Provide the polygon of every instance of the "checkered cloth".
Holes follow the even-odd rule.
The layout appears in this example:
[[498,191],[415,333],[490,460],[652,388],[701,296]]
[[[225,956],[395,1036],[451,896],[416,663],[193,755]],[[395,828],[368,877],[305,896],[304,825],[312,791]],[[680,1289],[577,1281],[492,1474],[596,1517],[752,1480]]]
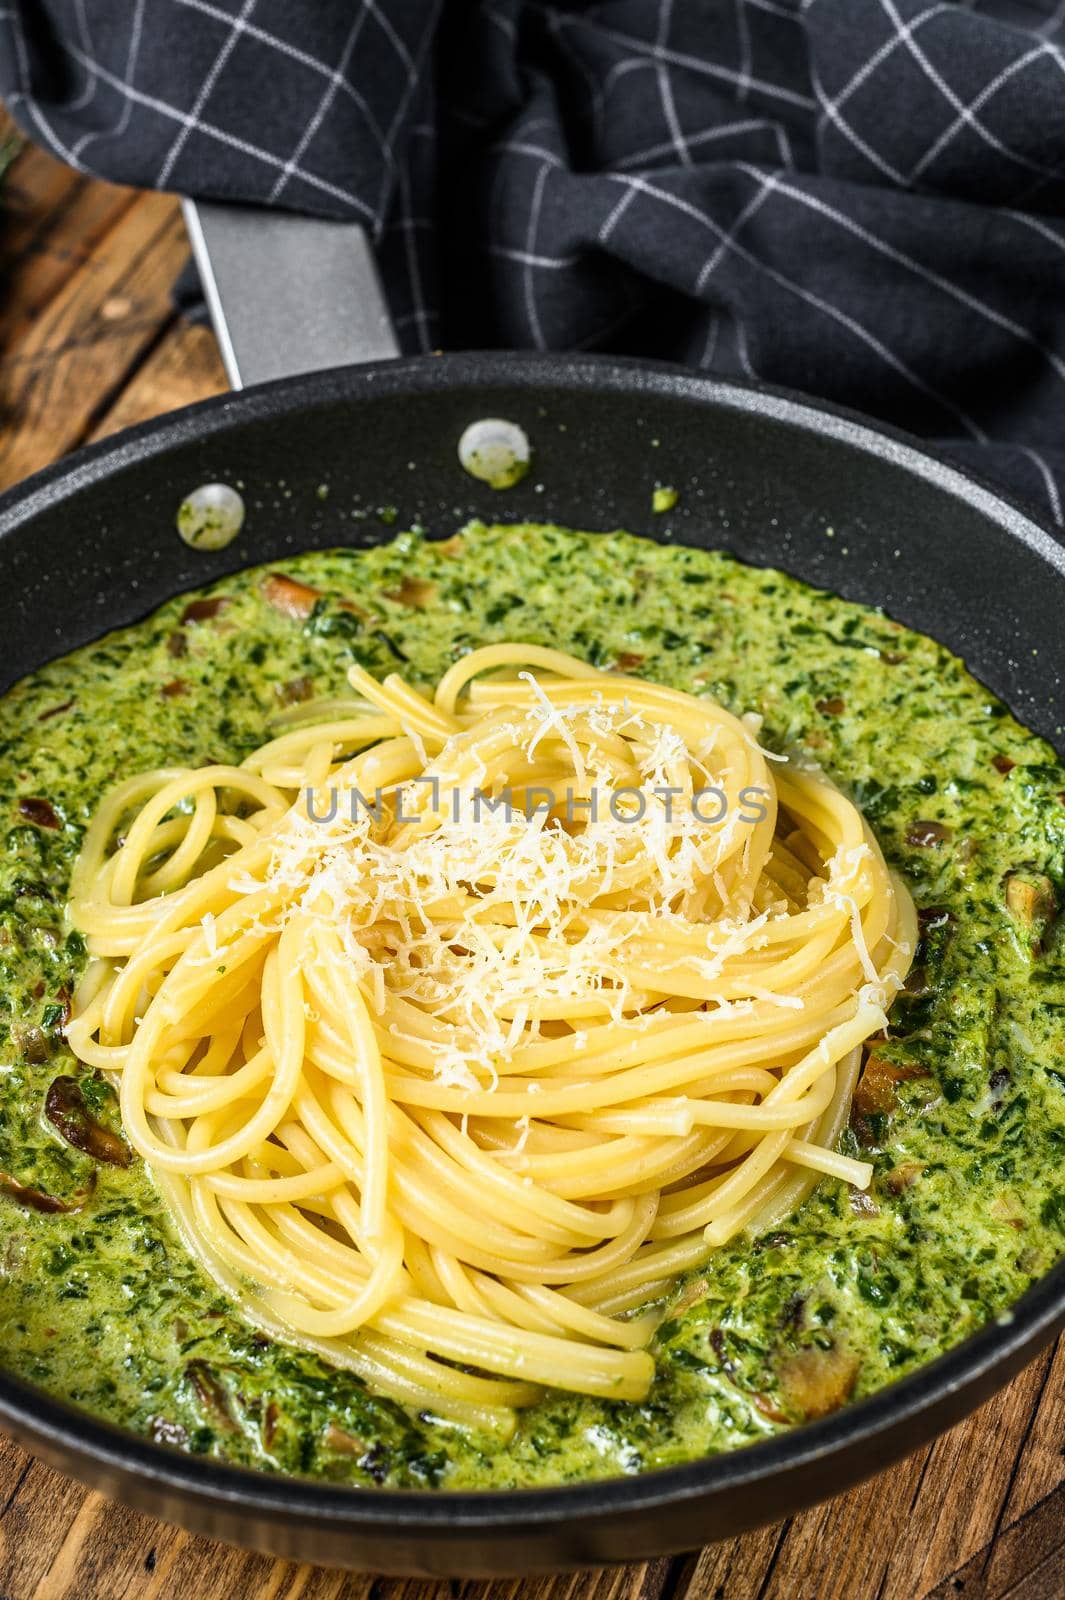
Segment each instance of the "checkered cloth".
[[376,237],[397,326],[405,347],[505,346],[638,352],[804,389],[918,432],[1035,500],[1060,524],[1065,487],[1065,0],[603,0],[594,4],[504,0],[0,0],[0,88],[24,129],[75,166],[125,182],[364,220]]

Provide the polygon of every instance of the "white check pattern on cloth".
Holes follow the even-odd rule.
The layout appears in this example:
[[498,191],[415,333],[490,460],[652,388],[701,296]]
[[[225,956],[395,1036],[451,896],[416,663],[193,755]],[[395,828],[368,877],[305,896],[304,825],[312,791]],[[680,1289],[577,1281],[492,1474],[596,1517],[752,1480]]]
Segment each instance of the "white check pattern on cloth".
[[0,6],[0,89],[26,131],[74,166],[120,181],[364,221],[377,241],[400,341],[414,351],[445,345],[604,349],[662,356],[723,373],[781,383],[852,406],[923,435],[1016,488],[1062,525],[1065,476],[1065,0],[305,0],[5,0]]

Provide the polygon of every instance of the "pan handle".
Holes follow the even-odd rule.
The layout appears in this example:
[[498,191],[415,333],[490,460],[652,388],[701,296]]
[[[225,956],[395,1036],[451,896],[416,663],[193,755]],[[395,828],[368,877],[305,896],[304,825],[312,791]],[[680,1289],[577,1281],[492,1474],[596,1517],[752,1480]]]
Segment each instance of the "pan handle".
[[399,351],[368,235],[360,225],[298,216],[274,210],[186,199],[182,205],[192,248],[230,383],[237,389],[272,378],[395,357]]

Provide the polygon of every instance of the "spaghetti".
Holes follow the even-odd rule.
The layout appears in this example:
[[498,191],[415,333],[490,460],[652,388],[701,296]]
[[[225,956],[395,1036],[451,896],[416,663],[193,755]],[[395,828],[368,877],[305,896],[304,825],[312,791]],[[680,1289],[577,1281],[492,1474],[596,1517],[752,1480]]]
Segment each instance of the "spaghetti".
[[736,719],[717,704],[526,644],[478,649],[448,670],[430,699],[394,675],[381,682],[352,667],[353,697],[306,706],[243,765],[161,770],[129,778],[106,799],[88,830],[72,885],[70,913],[91,954],[67,1037],[83,1063],[120,1075],[124,1130],[155,1176],[188,1245],[257,1326],[317,1350],[403,1402],[502,1433],[546,1385],[617,1399],[642,1399],[653,1378],[654,1304],[726,1240],[787,1216],[824,1174],[864,1188],[870,1167],[836,1152],[862,1053],[908,969],[916,938],[913,907],[855,807],[820,775],[762,751],[753,719]]

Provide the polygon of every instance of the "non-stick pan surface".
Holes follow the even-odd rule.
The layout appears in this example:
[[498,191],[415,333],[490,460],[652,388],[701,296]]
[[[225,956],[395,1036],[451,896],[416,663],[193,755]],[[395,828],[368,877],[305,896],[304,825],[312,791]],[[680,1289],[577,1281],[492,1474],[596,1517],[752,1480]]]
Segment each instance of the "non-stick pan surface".
[[[904,439],[796,398],[649,365],[605,359],[478,355],[400,361],[285,381],[188,409],[74,457],[0,499],[0,631],[5,686],[48,659],[143,615],[168,596],[236,569],[305,548],[376,542],[413,523],[444,536],[468,519],[556,521],[583,528],[628,530],[729,551],[869,603],[948,644],[1027,723],[1060,747],[1065,666],[1065,552],[1032,515]],[[309,1561],[404,1573],[495,1575],[660,1555],[732,1534],[838,1492],[930,1438],[1002,1384],[1065,1323],[1065,1264],[1047,1276],[1004,1318],[918,1373],[827,1419],[731,1454],[633,1479],[482,1495],[349,1489],[234,1470],[137,1439],[0,1376],[0,1420],[47,1460],[138,1507],[205,1533]],[[532,473],[505,494],[476,484],[459,466],[455,445],[466,423],[490,415],[522,423],[536,450]],[[241,488],[249,511],[241,538],[221,553],[192,552],[178,539],[173,521],[181,499],[200,483],[222,480]],[[665,519],[650,514],[656,481],[681,490],[679,507]]]

